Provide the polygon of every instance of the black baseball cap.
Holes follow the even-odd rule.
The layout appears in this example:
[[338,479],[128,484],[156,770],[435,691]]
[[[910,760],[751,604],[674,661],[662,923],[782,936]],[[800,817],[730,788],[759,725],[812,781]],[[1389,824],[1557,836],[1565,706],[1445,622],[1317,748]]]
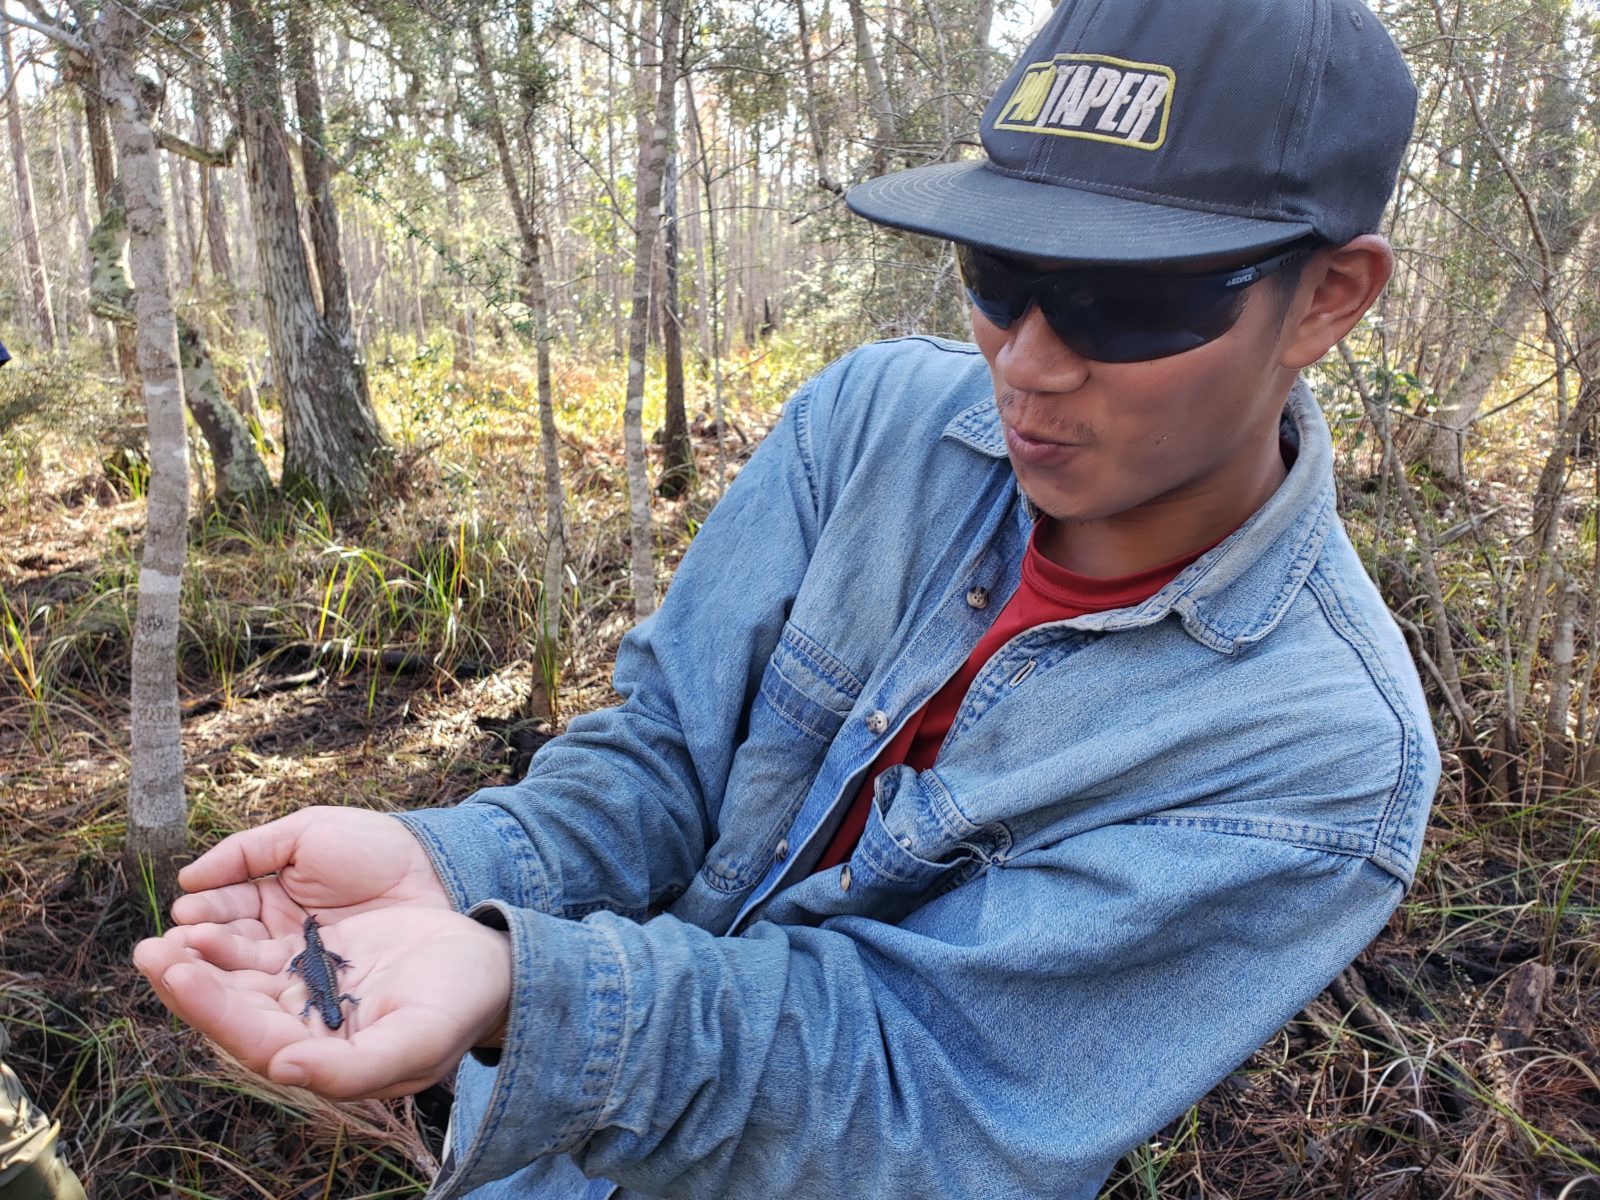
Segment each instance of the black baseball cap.
[[1336,245],[1377,229],[1413,126],[1417,90],[1396,46],[1371,12],[1357,0],[1063,0],[989,102],[980,126],[985,159],[913,168],[858,184],[845,195],[851,209],[874,222],[1014,254],[1107,263],[1173,261],[1268,249],[1311,234]]

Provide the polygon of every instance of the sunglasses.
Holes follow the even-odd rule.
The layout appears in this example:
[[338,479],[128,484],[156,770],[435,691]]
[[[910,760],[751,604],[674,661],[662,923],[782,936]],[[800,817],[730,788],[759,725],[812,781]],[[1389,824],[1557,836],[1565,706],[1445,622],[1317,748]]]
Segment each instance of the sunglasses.
[[1093,361],[1117,363],[1155,359],[1183,353],[1221,337],[1234,325],[1243,309],[1247,290],[1262,278],[1313,252],[1316,239],[1303,239],[1267,258],[1228,270],[1194,274],[1145,272],[1120,268],[1097,267],[1039,271],[1010,258],[957,243],[957,260],[970,301],[987,320],[1005,330],[1036,304],[1058,338],[1075,353]]

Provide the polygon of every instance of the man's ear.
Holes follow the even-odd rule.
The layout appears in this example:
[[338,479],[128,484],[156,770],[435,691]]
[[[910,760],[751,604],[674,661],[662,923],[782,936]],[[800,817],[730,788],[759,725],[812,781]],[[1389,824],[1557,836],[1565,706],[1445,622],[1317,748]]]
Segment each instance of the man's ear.
[[1394,271],[1394,253],[1388,241],[1378,234],[1360,235],[1341,247],[1320,249],[1303,268],[1296,296],[1291,303],[1280,339],[1281,367],[1297,371],[1317,361],[1350,332],[1378,296]]

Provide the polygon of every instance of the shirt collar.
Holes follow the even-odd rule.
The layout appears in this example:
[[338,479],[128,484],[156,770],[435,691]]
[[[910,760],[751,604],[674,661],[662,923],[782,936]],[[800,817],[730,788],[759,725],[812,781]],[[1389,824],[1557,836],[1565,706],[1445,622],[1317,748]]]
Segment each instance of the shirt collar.
[[[1298,456],[1276,493],[1236,531],[1145,602],[1133,608],[1093,614],[1068,622],[1073,628],[1109,632],[1148,625],[1175,613],[1192,638],[1223,654],[1234,654],[1266,636],[1282,619],[1313,569],[1336,519],[1331,434],[1305,380],[1297,380],[1288,397],[1283,414],[1283,437],[1298,445]],[[1006,459],[1003,432],[992,397],[957,413],[942,434],[995,459]],[[1032,506],[1022,497],[1028,518],[1037,516]]]

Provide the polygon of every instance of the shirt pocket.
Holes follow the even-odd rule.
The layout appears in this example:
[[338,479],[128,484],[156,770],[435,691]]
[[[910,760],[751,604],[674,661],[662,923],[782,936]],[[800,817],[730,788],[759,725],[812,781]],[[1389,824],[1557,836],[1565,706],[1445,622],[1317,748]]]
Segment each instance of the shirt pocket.
[[974,830],[969,838],[957,841],[928,832],[938,826],[924,818],[926,808],[921,779],[912,767],[898,766],[881,776],[869,807],[866,825],[852,858],[852,888],[859,888],[868,914],[888,922],[898,921],[924,904],[953,889],[984,869],[1009,843],[1009,835],[1002,825]]
[[745,737],[735,755],[719,820],[718,838],[709,851],[701,874],[707,884],[721,892],[736,892],[754,885],[771,865],[780,844],[803,803],[832,742],[860,694],[863,681],[836,656],[792,623],[787,624],[766,667],[750,715]]
[[763,705],[790,725],[794,731],[825,744],[830,743],[861,692],[862,680],[832,653],[791,623],[787,623],[765,671],[752,717],[752,733]]

